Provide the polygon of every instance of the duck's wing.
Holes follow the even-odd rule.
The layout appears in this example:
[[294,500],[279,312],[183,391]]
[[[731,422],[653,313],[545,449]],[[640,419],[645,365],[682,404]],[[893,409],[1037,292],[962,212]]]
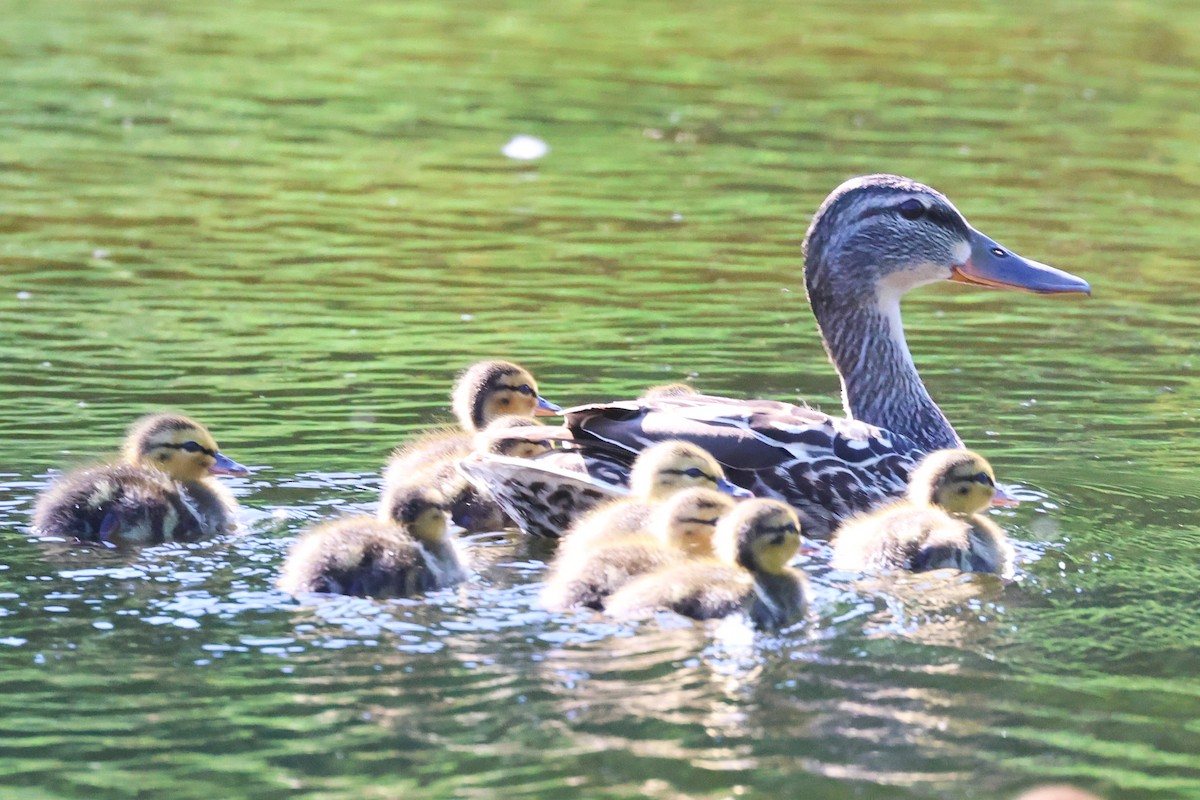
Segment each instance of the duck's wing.
[[905,492],[909,471],[925,452],[909,438],[864,423],[832,416],[807,407],[767,400],[744,400],[706,395],[694,395],[582,406],[563,411],[567,426],[579,441],[594,440],[635,452],[665,439],[685,439],[706,448],[724,467],[730,480],[759,496],[779,498],[798,509],[809,536],[828,536],[840,521]]
[[517,525],[528,534],[546,537],[559,537],[569,528],[575,519],[603,502],[628,495],[628,490],[622,484],[588,474],[583,458],[579,453],[567,451],[552,451],[532,460],[484,453],[475,453],[459,462],[459,469],[473,485],[490,495]]

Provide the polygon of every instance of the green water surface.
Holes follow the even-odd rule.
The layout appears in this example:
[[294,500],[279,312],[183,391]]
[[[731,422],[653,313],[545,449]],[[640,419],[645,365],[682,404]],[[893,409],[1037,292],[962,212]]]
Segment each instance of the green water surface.
[[[0,794],[7,798],[762,797],[1007,799],[1036,782],[1069,780],[1112,799],[1200,798],[1200,479],[1195,475],[1200,351],[1200,7],[1190,2],[727,2],[640,0],[170,3],[0,0]],[[837,410],[837,385],[804,300],[799,241],[824,194],[850,175],[879,171],[902,173],[944,190],[978,227],[1019,252],[1087,277],[1094,298],[1041,298],[944,285],[918,291],[905,304],[910,344],[928,385],[966,440],[1036,499],[997,516],[1018,542],[1022,576],[1010,586],[978,577],[856,582],[810,559],[817,621],[780,635],[753,635],[741,625],[613,624],[592,615],[548,615],[536,603],[549,547],[508,533],[472,537],[478,580],[410,602],[339,600],[303,607],[272,588],[283,554],[300,529],[345,509],[371,508],[386,453],[422,426],[445,420],[453,375],[478,357],[515,358],[536,372],[545,395],[563,404],[634,395],[647,384],[689,378],[709,393],[796,399]],[[230,481],[242,502],[243,536],[117,554],[38,540],[27,529],[32,500],[58,470],[110,453],[135,415],[165,406],[194,413],[254,476]],[[541,137],[552,149],[536,163],[506,159],[500,148],[517,133]]]

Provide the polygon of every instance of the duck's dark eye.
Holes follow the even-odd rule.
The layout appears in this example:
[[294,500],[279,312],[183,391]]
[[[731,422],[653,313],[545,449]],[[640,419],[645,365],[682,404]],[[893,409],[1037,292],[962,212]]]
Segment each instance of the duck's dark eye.
[[693,467],[685,470],[681,473],[684,475],[691,478],[699,478],[705,476],[703,470],[697,467]]
[[971,477],[971,480],[982,484],[986,486],[995,486],[994,481],[990,475],[986,472],[982,472],[982,471]]
[[962,486],[956,491],[961,495],[965,495],[969,493],[970,487],[966,486]]
[[910,198],[899,205],[897,209],[903,218],[910,220],[915,220],[921,217],[925,213],[926,209],[922,202],[914,198]]
[[529,384],[525,384],[518,387],[517,390],[520,393],[531,397],[536,395],[535,391]]
[[180,445],[180,449],[190,453],[195,453],[202,452],[206,449],[194,441],[189,441]]

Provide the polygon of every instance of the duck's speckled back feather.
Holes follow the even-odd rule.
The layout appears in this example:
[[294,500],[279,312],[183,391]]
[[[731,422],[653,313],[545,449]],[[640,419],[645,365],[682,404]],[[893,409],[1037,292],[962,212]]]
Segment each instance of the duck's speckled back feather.
[[636,452],[664,439],[687,439],[708,450],[724,467],[728,479],[760,496],[780,499],[795,507],[809,536],[828,536],[838,522],[904,493],[909,472],[924,453],[921,447],[907,438],[858,421],[834,417],[810,408],[769,400],[745,400],[705,395],[693,395],[582,406],[564,411],[567,425],[578,440],[595,439]]
[[498,455],[477,453],[459,462],[459,468],[472,483],[485,489],[508,515],[528,534],[552,538],[560,536],[582,515],[604,502],[629,495],[628,488],[582,472],[559,467],[559,452],[553,452],[534,459],[522,459]]

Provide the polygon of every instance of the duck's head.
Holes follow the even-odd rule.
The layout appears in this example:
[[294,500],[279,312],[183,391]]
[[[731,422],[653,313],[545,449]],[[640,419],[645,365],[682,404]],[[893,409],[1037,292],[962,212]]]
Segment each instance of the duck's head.
[[804,241],[806,287],[814,307],[824,303],[841,303],[887,305],[915,287],[942,280],[1041,293],[1090,293],[1088,282],[1061,270],[1019,256],[972,227],[946,197],[928,186],[895,175],[871,175],[850,179],[835,189],[823,202],[812,221]]
[[910,501],[918,505],[932,505],[940,507],[954,515],[969,515],[979,513],[989,506],[996,491],[994,472],[986,459],[974,452],[963,449],[947,449],[933,452],[926,456],[910,476],[907,493]]
[[447,535],[449,523],[448,510],[445,499],[439,492],[428,487],[414,486],[391,494],[385,500],[390,504],[387,510],[392,520],[398,523],[411,535],[419,541],[428,545],[435,545],[441,543]]
[[721,466],[710,453],[693,443],[681,440],[668,440],[649,447],[639,455],[633,466],[630,477],[630,489],[635,496],[657,500],[666,498],[683,489],[695,486],[718,490],[737,497],[749,497],[750,493],[728,481]]
[[191,481],[218,474],[241,475],[249,474],[247,469],[219,452],[217,444],[207,429],[199,423],[182,415],[161,413],[147,416],[137,421],[128,431],[123,450],[124,461],[131,464],[153,467],[166,473],[176,480]]
[[723,560],[753,571],[775,574],[784,573],[787,563],[797,554],[801,542],[800,525],[797,515],[788,505],[772,499],[752,499],[738,504],[718,524],[714,539],[717,555]]
[[536,381],[528,371],[516,364],[505,361],[482,361],[471,366],[457,381],[452,396],[453,410],[464,430],[475,432],[482,430],[493,420],[503,415],[514,415],[527,417],[556,414],[562,409],[539,396]]
[[543,426],[530,417],[514,415],[505,415],[492,420],[475,439],[475,449],[480,452],[516,458],[531,459],[550,451],[552,447],[549,441],[525,436],[506,437],[504,431],[516,429],[526,434]]
[[713,542],[714,532],[719,519],[736,505],[731,497],[708,488],[698,486],[678,492],[656,510],[651,526],[666,545],[695,557],[714,555]]

